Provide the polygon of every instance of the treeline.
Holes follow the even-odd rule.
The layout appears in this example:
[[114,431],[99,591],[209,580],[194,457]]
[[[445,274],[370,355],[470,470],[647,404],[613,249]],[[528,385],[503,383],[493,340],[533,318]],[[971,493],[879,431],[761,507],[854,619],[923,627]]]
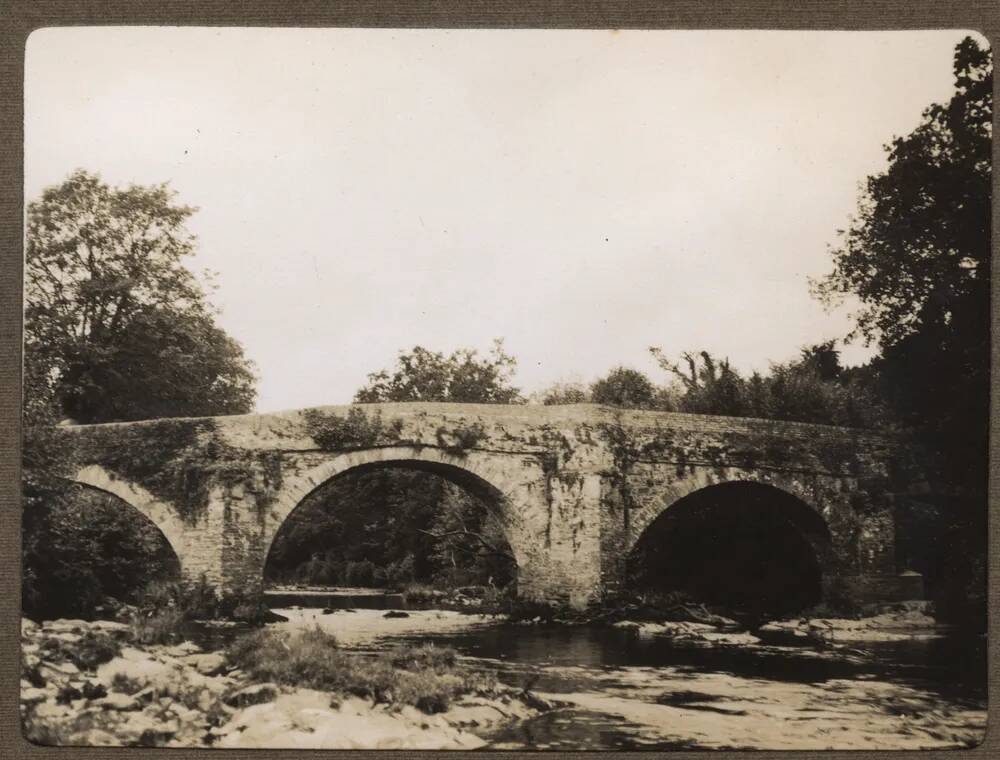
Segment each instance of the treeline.
[[870,367],[844,369],[833,340],[801,350],[798,360],[772,365],[767,373],[756,372],[744,377],[725,359],[719,359],[706,351],[682,354],[679,362],[672,361],[658,348],[649,349],[666,374],[667,382],[658,385],[642,372],[620,366],[590,385],[560,383],[534,396],[542,404],[598,403],[627,408],[760,418],[868,428],[886,428],[892,419],[873,385],[873,376]]

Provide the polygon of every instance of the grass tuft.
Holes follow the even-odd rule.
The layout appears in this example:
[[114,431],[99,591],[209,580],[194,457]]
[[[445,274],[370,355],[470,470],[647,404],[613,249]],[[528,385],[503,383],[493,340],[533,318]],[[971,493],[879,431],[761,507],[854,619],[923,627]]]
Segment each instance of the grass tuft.
[[398,707],[410,704],[428,714],[445,711],[454,699],[466,693],[492,690],[496,684],[490,677],[460,671],[454,650],[432,646],[402,647],[377,655],[343,651],[338,648],[336,637],[317,627],[296,632],[265,630],[249,633],[235,640],[226,652],[229,661],[258,680],[328,691],[341,696],[349,695],[367,698],[376,703]]

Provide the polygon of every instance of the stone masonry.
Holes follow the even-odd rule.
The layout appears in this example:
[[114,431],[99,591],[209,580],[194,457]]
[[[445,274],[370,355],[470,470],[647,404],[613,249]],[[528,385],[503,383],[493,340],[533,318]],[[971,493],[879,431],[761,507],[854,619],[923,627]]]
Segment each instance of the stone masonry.
[[521,406],[412,403],[364,405],[202,419],[159,420],[64,428],[76,441],[81,463],[76,482],[113,494],[154,522],[174,548],[187,578],[205,578],[222,591],[259,588],[269,547],[285,519],[310,492],[336,476],[361,468],[406,467],[432,471],[490,499],[503,514],[507,537],[518,564],[518,590],[521,597],[582,607],[612,599],[623,589],[626,557],[646,528],[675,503],[698,490],[735,480],[775,489],[815,549],[826,587],[850,588],[862,600],[888,601],[901,590],[894,554],[894,507],[915,480],[904,449],[890,438],[872,432],[796,423],[615,409],[595,405]]

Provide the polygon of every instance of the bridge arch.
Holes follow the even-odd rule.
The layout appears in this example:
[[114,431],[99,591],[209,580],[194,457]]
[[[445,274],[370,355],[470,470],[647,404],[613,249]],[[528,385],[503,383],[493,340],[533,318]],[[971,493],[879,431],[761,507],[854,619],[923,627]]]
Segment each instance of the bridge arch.
[[797,611],[823,600],[824,584],[835,572],[831,530],[821,512],[805,501],[802,487],[793,490],[761,479],[693,479],[674,491],[655,508],[640,513],[629,539],[626,566],[629,585],[646,590],[684,590],[705,601],[718,602],[743,608],[781,612]]
[[332,480],[347,473],[393,468],[425,471],[439,476],[454,483],[498,508],[502,514],[506,537],[518,567],[523,567],[526,559],[522,542],[518,538],[521,515],[511,505],[516,484],[511,483],[504,464],[478,452],[469,452],[459,455],[436,448],[415,446],[396,446],[352,451],[340,454],[297,475],[284,478],[282,486],[274,500],[264,531],[263,550],[260,560],[260,572],[263,573],[275,539],[288,518],[309,496]]
[[114,496],[141,514],[153,524],[164,537],[178,560],[182,575],[187,568],[187,528],[173,508],[158,500],[151,494],[140,486],[121,479],[99,465],[89,465],[80,469],[70,480],[85,487]]

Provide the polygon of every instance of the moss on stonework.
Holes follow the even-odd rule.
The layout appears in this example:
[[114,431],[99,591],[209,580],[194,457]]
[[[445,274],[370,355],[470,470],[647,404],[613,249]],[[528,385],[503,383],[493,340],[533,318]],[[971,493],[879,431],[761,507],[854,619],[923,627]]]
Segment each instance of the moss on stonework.
[[454,456],[463,456],[487,436],[485,430],[478,422],[468,426],[459,426],[453,430],[440,425],[435,432],[435,436],[438,446],[448,453]]
[[213,487],[220,486],[225,494],[239,485],[252,494],[259,509],[264,510],[272,503],[282,482],[281,451],[251,451],[228,446],[222,438],[215,420],[207,419],[172,419],[156,420],[133,426],[97,426],[81,430],[79,443],[85,463],[99,465],[120,479],[140,486],[160,501],[171,505],[184,522],[195,524],[208,508]]
[[90,427],[79,431],[81,448],[85,453],[81,461],[99,465],[125,481],[138,484],[158,499],[174,505],[182,519],[194,521],[208,503],[210,482],[202,466],[205,456],[202,439],[214,436],[216,427],[213,419],[162,419],[138,425],[114,425]]
[[325,451],[341,451],[371,447],[381,443],[390,443],[398,441],[404,424],[398,419],[387,425],[383,423],[380,410],[370,414],[360,407],[352,407],[343,418],[338,414],[315,409],[306,410],[303,415],[307,431],[319,448]]

